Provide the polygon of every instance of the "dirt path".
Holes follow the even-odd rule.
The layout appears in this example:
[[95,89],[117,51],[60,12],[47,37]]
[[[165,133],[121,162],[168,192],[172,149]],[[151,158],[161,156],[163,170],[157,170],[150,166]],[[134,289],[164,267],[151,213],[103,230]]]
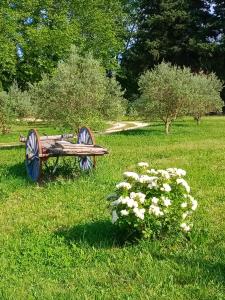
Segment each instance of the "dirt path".
[[134,129],[141,128],[145,127],[149,125],[149,123],[138,121],[120,121],[122,122],[118,122],[111,125],[111,127],[106,130],[105,133],[110,133],[123,131],[130,130]]

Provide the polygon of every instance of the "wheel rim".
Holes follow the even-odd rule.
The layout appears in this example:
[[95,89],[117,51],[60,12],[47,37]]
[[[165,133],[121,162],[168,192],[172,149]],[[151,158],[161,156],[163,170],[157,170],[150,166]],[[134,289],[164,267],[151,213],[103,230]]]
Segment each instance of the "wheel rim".
[[[82,127],[79,132],[78,134],[78,138],[77,143],[80,144],[90,145],[94,145],[95,143],[94,137],[90,129],[86,127]],[[95,168],[96,162],[95,156],[82,156],[78,158],[80,169],[84,171],[88,171],[94,168]]]
[[36,130],[30,130],[28,134],[27,140],[26,143],[26,166],[28,177],[33,181],[38,181],[39,177],[40,179],[41,167],[41,160],[39,156],[40,154],[40,150],[41,150],[39,137]]

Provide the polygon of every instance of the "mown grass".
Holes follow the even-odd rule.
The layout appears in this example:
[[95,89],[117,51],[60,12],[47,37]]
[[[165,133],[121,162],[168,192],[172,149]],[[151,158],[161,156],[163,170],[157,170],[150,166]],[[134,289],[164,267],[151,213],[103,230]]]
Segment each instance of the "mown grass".
[[[27,180],[23,162],[25,149],[0,150],[0,267],[0,299],[180,299],[225,299],[225,121],[224,117],[212,117],[205,119],[198,128],[192,120],[178,121],[173,128],[173,134],[165,136],[161,123],[155,123],[146,128],[107,135],[97,136],[97,143],[109,148],[110,155],[98,159],[98,167],[94,174],[71,177],[64,171],[52,180],[47,180],[39,186]],[[118,243],[116,231],[111,223],[105,197],[113,191],[116,182],[121,180],[123,171],[131,169],[138,161],[148,161],[153,168],[180,167],[188,171],[187,179],[192,188],[192,193],[199,202],[199,208],[196,213],[194,229],[190,241],[174,241],[169,239],[161,241],[143,241],[138,244],[122,245]],[[0,142],[16,141],[19,132],[25,133],[32,124],[15,126],[9,136],[0,136]],[[41,132],[56,133],[56,129],[37,124]]]

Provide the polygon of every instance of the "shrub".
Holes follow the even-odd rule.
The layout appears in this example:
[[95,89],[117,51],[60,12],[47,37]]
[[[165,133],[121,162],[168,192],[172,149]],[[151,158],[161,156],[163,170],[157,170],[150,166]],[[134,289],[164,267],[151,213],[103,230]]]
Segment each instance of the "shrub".
[[172,123],[179,115],[184,115],[188,106],[189,101],[191,92],[191,78],[192,74],[189,68],[182,68],[175,66],[173,66],[169,63],[162,62],[162,63],[158,65],[151,71],[147,71],[140,77],[139,82],[139,88],[141,93],[141,97],[136,101],[136,108],[140,115],[146,118],[160,118],[164,122],[165,126],[165,130],[168,135]]
[[187,174],[184,170],[175,168],[170,168],[163,170],[148,169],[148,163],[138,163],[139,172],[124,172],[125,181],[116,185],[116,192],[110,205],[112,213],[112,222],[120,228],[125,233],[127,238],[131,237],[134,238],[157,238],[169,235],[177,234],[181,232],[188,234],[193,226],[192,221],[192,216],[197,207],[197,202],[190,194],[190,187],[183,177]]
[[34,106],[31,105],[30,97],[28,92],[26,91],[21,91],[21,90],[16,82],[13,82],[12,86],[9,89],[8,93],[9,101],[11,105],[12,112],[14,116],[20,119],[26,117],[31,116],[29,115],[34,115],[35,111],[34,110]]
[[[42,81],[33,86],[30,91],[33,103],[36,103],[38,107],[37,116],[54,122],[54,124],[75,129],[83,125],[90,126],[96,128],[100,126],[104,118],[114,117],[121,112],[122,93],[117,83],[113,79],[109,82],[105,75],[105,71],[98,61],[89,54],[85,56],[79,55],[74,48],[70,56],[67,61],[59,63],[58,67],[52,77],[44,76]],[[115,91],[112,93],[112,86]]]
[[193,74],[191,82],[191,87],[192,91],[190,100],[188,113],[194,117],[198,125],[201,119],[206,113],[213,112],[221,112],[224,104],[220,96],[220,92],[221,92],[223,87],[223,83],[217,78],[215,74],[205,74],[202,72],[198,74]]
[[31,112],[34,113],[33,108],[31,105],[30,98],[28,92],[24,91],[24,92],[20,90],[16,82],[14,82],[10,88],[8,92],[8,93],[4,91],[0,91],[0,128],[3,134],[7,133],[9,131],[11,123],[17,118],[22,118],[28,116]]
[[101,106],[101,112],[104,119],[109,120],[115,120],[122,116],[121,115],[125,114],[126,107],[127,103],[123,97],[124,93],[121,88],[120,84],[116,80],[113,76],[112,78],[105,78],[105,83],[106,89],[104,99]]

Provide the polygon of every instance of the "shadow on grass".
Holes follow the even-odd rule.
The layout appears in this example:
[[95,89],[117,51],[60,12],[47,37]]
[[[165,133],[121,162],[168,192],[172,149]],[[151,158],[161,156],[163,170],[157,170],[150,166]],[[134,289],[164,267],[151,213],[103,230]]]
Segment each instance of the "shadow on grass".
[[[63,180],[75,180],[83,176],[87,176],[90,174],[88,173],[82,173],[79,168],[77,163],[75,162],[71,163],[71,162],[67,160],[68,161],[64,161],[58,165],[54,175],[52,171],[55,165],[51,165],[46,168],[43,162],[42,167],[42,171],[40,181],[37,183],[40,185],[44,185],[50,182],[59,182]],[[26,169],[25,160],[10,166],[5,166],[3,171],[2,172],[8,176],[10,176],[14,178],[21,178],[27,180],[27,183],[34,184],[28,177]],[[1,176],[1,171],[0,174]]]
[[14,165],[12,165],[8,167],[7,166],[5,172],[11,176],[17,178],[21,178],[25,179],[27,178],[26,169],[24,161],[19,163],[18,163]]
[[80,244],[87,245],[91,247],[100,248],[106,248],[119,247],[119,243],[117,238],[117,234],[115,228],[111,222],[107,220],[102,221],[97,221],[79,225],[73,227],[67,228],[60,228],[54,233],[56,236],[63,237],[66,244],[70,245],[75,244]]
[[157,134],[158,135],[165,135],[163,128],[161,129],[152,128],[146,127],[147,128],[135,129],[127,130],[116,132],[110,133],[110,135],[121,136],[152,136]]

